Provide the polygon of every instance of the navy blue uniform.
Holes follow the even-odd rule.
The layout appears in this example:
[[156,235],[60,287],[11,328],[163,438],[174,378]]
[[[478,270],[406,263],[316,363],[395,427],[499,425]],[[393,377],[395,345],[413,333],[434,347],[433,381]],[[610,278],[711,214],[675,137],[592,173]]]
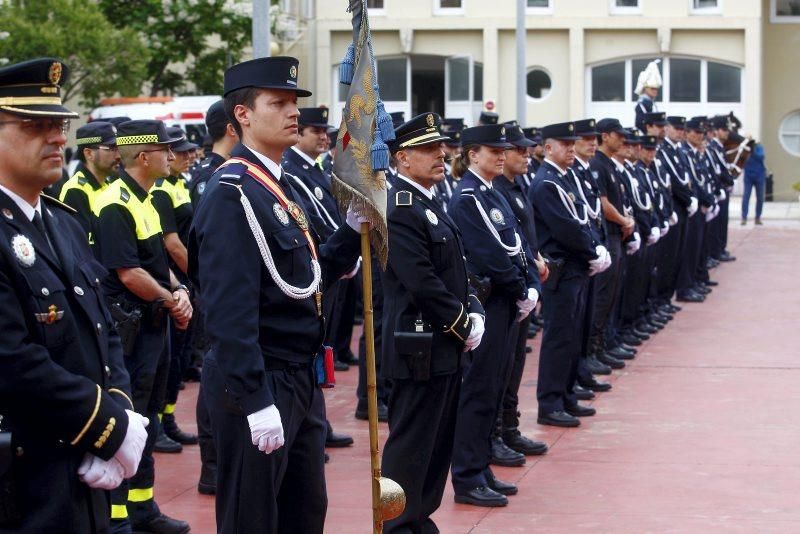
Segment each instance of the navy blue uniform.
[[635,112],[635,125],[638,130],[642,132],[646,132],[645,115],[654,111],[655,111],[654,101],[647,95],[641,95],[636,105]]
[[190,194],[193,206],[196,208],[208,184],[208,182],[216,170],[226,159],[217,153],[211,152],[209,156],[202,161],[199,166],[194,169],[192,173],[192,179],[190,182]]

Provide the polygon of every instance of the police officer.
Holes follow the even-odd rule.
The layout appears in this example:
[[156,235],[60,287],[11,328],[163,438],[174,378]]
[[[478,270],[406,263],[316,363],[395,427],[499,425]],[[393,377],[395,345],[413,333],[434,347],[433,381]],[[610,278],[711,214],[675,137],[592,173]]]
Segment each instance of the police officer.
[[196,208],[210,178],[216,170],[230,155],[231,150],[239,142],[239,138],[224,110],[223,101],[219,100],[210,106],[206,114],[205,123],[211,138],[212,146],[211,151],[192,174],[192,179],[190,183],[190,194],[193,206]]
[[[151,191],[152,203],[159,215],[165,248],[168,254],[170,268],[181,284],[188,286],[188,256],[186,246],[193,213],[191,200],[184,176],[193,161],[194,152],[198,145],[190,142],[180,127],[171,127],[166,131],[170,137],[180,139],[169,146],[175,157],[169,163],[170,171],[168,176],[157,179]],[[187,329],[178,329],[172,320],[169,326],[169,341],[170,365],[164,406],[160,415],[162,428],[155,445],[155,452],[175,453],[182,451],[182,445],[198,444],[197,435],[182,431],[177,424],[174,413],[184,370],[188,367],[190,362],[195,322],[191,321]]]
[[433,193],[436,183],[444,180],[444,142],[447,138],[439,132],[441,122],[437,114],[427,113],[418,116],[396,129],[393,145],[399,177],[388,199],[389,258],[383,281],[386,314],[383,324],[383,375],[391,380],[393,385],[389,399],[389,435],[383,452],[382,473],[403,486],[406,496],[406,508],[401,516],[385,524],[385,532],[438,532],[431,516],[440,505],[450,465],[461,377],[460,363],[463,352],[475,349],[480,344],[484,329],[483,308],[469,286],[463,247],[458,228]]
[[[190,274],[197,284],[206,313],[206,329],[212,345],[204,363],[202,378],[217,449],[217,528],[220,533],[276,532],[322,532],[327,506],[324,469],[325,409],[315,370],[324,336],[323,289],[353,267],[360,250],[359,227],[364,218],[350,212],[338,230],[321,245],[300,204],[301,199],[279,165],[283,152],[298,141],[296,98],[312,94],[297,86],[298,60],[288,57],[268,57],[237,64],[227,70],[224,79],[224,107],[241,139],[229,161],[214,174],[195,215],[190,242]],[[230,269],[230,258],[236,258],[239,269]]]
[[543,150],[540,129],[536,127],[523,128],[523,132],[527,138],[534,143],[533,146],[528,149],[529,159],[528,171],[523,178],[527,188],[529,188],[532,184],[533,179],[543,159]]
[[120,162],[119,154],[116,144],[116,129],[110,122],[94,121],[79,128],[76,133],[76,143],[78,147],[77,157],[80,161],[73,176],[61,187],[60,200],[75,210],[77,219],[84,229],[90,244],[94,245],[94,238],[92,234],[94,204],[98,194],[107,187],[107,178],[118,170]]
[[133,402],[137,412],[147,415],[153,423],[148,429],[148,439],[139,472],[124,485],[113,492],[111,512],[115,530],[123,532],[130,528],[141,531],[178,533],[189,532],[188,523],[163,515],[154,500],[153,489],[155,474],[152,454],[159,427],[157,415],[163,405],[169,362],[167,343],[167,313],[177,322],[179,328],[186,328],[192,312],[187,286],[181,284],[169,268],[160,219],[149,192],[157,179],[170,173],[169,161],[174,158],[169,144],[177,140],[169,136],[163,121],[137,120],[119,124],[117,141],[123,166],[118,178],[98,196],[95,208],[97,220],[96,237],[98,256],[109,272],[103,287],[122,339],[125,363],[131,378]]
[[0,328],[4,336],[0,352],[0,457],[5,458],[0,474],[0,531],[72,533],[108,532],[108,491],[136,472],[146,438],[147,420],[133,411],[128,375],[123,364],[120,344],[104,302],[99,280],[105,270],[95,261],[74,210],[40,191],[60,178],[69,120],[79,116],[61,104],[60,89],[70,71],[59,59],[40,58],[0,68],[0,234]]
[[569,185],[567,171],[574,162],[574,143],[577,139],[573,122],[543,126],[542,133],[545,156],[544,162],[537,172],[529,197],[534,208],[537,235],[542,253],[550,258],[550,275],[542,287],[545,304],[543,309],[545,329],[540,352],[537,392],[539,407],[537,420],[540,424],[563,427],[580,426],[579,417],[594,416],[595,409],[578,404],[573,388],[576,380],[577,361],[583,348],[583,321],[574,318],[583,318],[587,299],[589,277],[607,269],[611,260],[606,248],[594,239],[585,210]]
[[724,145],[730,134],[729,116],[715,116],[710,121],[708,130],[709,138],[707,152],[721,187],[717,199],[720,206],[720,212],[718,216],[714,243],[710,253],[713,259],[725,262],[736,260],[727,250],[729,210],[730,195],[732,191],[736,177],[732,175],[728,167]]
[[649,113],[658,111],[656,108],[655,101],[658,96],[659,91],[663,83],[660,71],[658,67],[658,60],[650,62],[644,70],[638,76],[635,92],[639,97],[635,110],[635,127],[641,131],[645,131],[644,117]]
[[[535,275],[528,268],[526,256],[527,245],[520,234],[515,216],[505,199],[492,187],[495,177],[502,174],[506,149],[514,147],[507,141],[505,125],[486,125],[465,129],[462,133],[462,149],[455,161],[453,172],[460,181],[448,211],[462,232],[469,272],[483,285],[483,305],[486,310],[486,333],[480,346],[471,352],[471,360],[467,364],[460,394],[453,455],[452,478],[456,502],[488,507],[505,506],[508,502],[506,495],[516,494],[518,487],[495,478],[489,466],[491,455],[491,439],[512,364],[512,327],[514,322],[524,319],[534,308],[538,299]],[[516,452],[516,465],[524,465],[525,457]]]

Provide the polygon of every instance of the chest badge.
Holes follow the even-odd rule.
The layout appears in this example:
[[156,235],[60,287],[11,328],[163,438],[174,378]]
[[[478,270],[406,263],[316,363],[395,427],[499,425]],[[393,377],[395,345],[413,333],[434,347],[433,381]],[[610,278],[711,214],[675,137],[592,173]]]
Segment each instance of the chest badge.
[[48,308],[48,313],[39,313],[35,314],[37,322],[45,324],[50,325],[63,318],[64,314],[64,310],[58,310],[58,306],[51,304]]
[[318,186],[314,188],[314,194],[317,199],[321,201],[323,198],[323,193],[322,189]]
[[515,197],[516,202],[518,206],[522,209],[524,209],[524,204],[521,198],[519,197]]
[[591,171],[591,174],[596,181],[599,177],[599,173],[600,172],[592,170],[594,171]]
[[286,209],[292,217],[296,222],[299,228],[304,231],[308,230],[309,226],[308,221],[304,212],[300,206],[296,203],[292,201],[288,201]]
[[202,195],[204,192],[206,186],[206,182],[200,182],[197,186],[197,188],[198,194]]
[[430,209],[426,209],[425,212],[426,216],[429,221],[433,226],[437,226],[439,222],[437,215],[432,211]]
[[11,244],[17,261],[24,267],[30,267],[34,264],[36,257],[34,248],[28,237],[18,234],[12,238]]
[[289,215],[279,203],[273,203],[273,211],[276,217],[280,223],[284,226],[289,226]]
[[490,217],[493,222],[499,225],[503,225],[505,222],[504,217],[501,211],[496,208],[490,209]]

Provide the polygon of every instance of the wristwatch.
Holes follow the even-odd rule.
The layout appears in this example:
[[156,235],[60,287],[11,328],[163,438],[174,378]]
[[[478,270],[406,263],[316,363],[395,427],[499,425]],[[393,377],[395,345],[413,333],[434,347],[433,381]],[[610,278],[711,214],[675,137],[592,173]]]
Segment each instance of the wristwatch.
[[187,296],[190,296],[190,292],[188,287],[184,284],[178,284],[180,285],[174,287],[172,290],[173,293],[179,290],[184,290],[187,294]]

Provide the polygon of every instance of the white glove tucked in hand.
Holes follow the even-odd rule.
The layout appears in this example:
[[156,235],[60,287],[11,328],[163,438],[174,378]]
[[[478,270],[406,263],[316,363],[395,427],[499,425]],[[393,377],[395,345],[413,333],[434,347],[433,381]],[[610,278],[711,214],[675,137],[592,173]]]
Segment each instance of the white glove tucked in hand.
[[611,264],[611,259],[610,254],[606,248],[602,245],[598,245],[595,250],[597,258],[589,261],[589,275],[593,276],[606,270]]
[[672,226],[676,225],[679,221],[679,219],[677,213],[673,211],[669,219],[669,225]]
[[101,459],[89,453],[86,453],[79,467],[78,472],[79,478],[91,488],[109,490],[116,489],[122,482],[124,478],[124,469],[121,463],[114,457],[107,461]]
[[669,222],[664,222],[660,229],[660,237],[662,238],[668,234],[670,226]]
[[716,195],[717,200],[721,202],[722,201],[724,201],[727,197],[727,195],[725,189],[723,189],[725,188],[721,189],[718,195]]
[[698,199],[695,197],[691,197],[691,202],[689,207],[687,208],[688,212],[688,216],[691,217],[697,212],[698,208]]
[[718,204],[711,208],[709,209],[705,216],[706,222],[708,222],[712,220],[718,215],[720,210],[720,206]]
[[262,452],[269,454],[284,445],[284,433],[280,415],[277,408],[274,404],[247,416],[247,420],[251,431],[251,442]]
[[632,255],[636,253],[640,249],[641,243],[641,238],[638,232],[634,232],[633,236],[633,240],[627,243],[626,247],[626,251],[627,255]]
[[661,236],[661,229],[655,225],[651,229],[649,234],[647,238],[647,245],[649,246],[653,245],[658,242]]
[[[355,231],[360,233],[362,223],[368,223],[369,221],[365,215],[359,211],[357,211],[352,205],[348,207],[346,215],[346,221],[348,225]],[[372,226],[370,223],[370,230]]]
[[122,466],[124,478],[130,478],[137,472],[147,437],[146,428],[150,421],[145,417],[137,413],[130,410],[125,410],[128,417],[128,426],[124,440],[114,456]]
[[535,288],[529,288],[525,299],[519,300],[516,303],[519,310],[517,317],[517,322],[520,322],[526,318],[535,307],[538,300],[538,293]]
[[352,279],[358,272],[362,263],[362,259],[363,258],[359,257],[354,267],[351,271],[347,273],[342,276],[342,279]]
[[469,316],[472,321],[471,330],[465,342],[464,353],[473,350],[478,347],[482,339],[485,329],[484,318],[480,314],[474,313],[470,313]]

